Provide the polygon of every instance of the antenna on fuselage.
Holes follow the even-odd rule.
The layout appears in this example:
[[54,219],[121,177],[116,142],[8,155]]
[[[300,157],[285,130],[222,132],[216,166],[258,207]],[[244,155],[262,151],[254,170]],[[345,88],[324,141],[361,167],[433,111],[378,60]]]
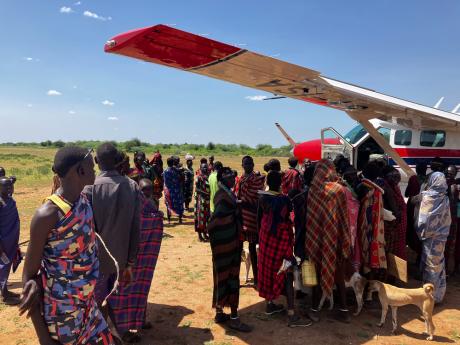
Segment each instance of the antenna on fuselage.
[[457,114],[459,114],[460,116],[460,113],[457,112],[460,110],[460,103],[458,104],[457,105],[452,111],[452,113]]
[[287,133],[281,126],[279,123],[275,123],[276,126],[292,147],[293,149],[296,145],[296,143]]
[[442,96],[434,106],[435,109],[439,109],[439,107],[444,100],[445,97],[443,95],[443,98]]

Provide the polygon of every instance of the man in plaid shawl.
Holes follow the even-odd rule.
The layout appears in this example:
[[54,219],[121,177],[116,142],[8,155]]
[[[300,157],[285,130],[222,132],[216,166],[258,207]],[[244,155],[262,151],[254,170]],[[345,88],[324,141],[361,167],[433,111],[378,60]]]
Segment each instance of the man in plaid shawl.
[[289,191],[293,190],[300,191],[303,189],[303,179],[301,173],[297,169],[298,159],[294,157],[291,157],[288,159],[289,169],[285,170],[282,178],[282,182],[281,189],[283,194],[288,196]]
[[360,240],[362,263],[364,273],[370,273],[369,279],[373,279],[375,274],[387,268],[387,263],[385,251],[385,240],[383,210],[383,197],[384,191],[374,182],[380,174],[380,169],[375,162],[369,162],[363,171],[364,178],[357,188],[361,206],[358,218],[358,236]]
[[[152,324],[146,320],[146,316],[148,297],[161,245],[163,233],[163,213],[159,210],[153,195],[154,193],[154,187],[152,181],[148,179],[140,179],[139,186],[142,193],[141,202],[142,200],[141,223],[140,236],[136,263],[134,265],[132,270],[133,276],[133,281],[129,283],[121,280],[118,292],[109,297],[109,302],[112,309],[112,317],[118,331],[124,341],[129,342],[136,342],[140,341],[140,331],[144,329],[152,329]],[[130,332],[136,329],[136,333]]]
[[[317,163],[315,172],[307,200],[307,221],[306,244],[306,254],[315,265],[320,278],[320,286],[323,294],[330,296],[335,282],[340,292],[340,299],[339,303],[340,313],[336,315],[340,321],[350,322],[346,305],[345,286],[343,275],[343,265],[346,259],[350,258],[351,248],[346,194],[343,185],[339,183],[339,179],[333,163],[329,160],[323,159]],[[313,293],[312,310],[312,315],[316,313],[319,300],[319,292],[317,287]],[[313,315],[312,319],[317,318]]]
[[258,195],[258,191],[263,190],[264,188],[265,177],[259,173],[254,172],[254,163],[253,158],[249,156],[245,156],[242,160],[242,166],[244,170],[243,175],[239,178],[235,188],[236,197],[241,201],[242,217],[243,221],[242,226],[241,241],[249,241],[249,249],[252,265],[254,280],[254,285],[257,286],[257,279],[258,275],[257,268],[257,253],[256,246],[258,242],[257,217]]

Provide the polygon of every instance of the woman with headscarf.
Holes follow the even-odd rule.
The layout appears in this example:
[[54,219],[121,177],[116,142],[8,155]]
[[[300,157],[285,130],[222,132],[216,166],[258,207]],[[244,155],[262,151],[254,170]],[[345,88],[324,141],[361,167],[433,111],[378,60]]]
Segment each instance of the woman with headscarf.
[[[307,227],[305,247],[306,254],[315,265],[319,278],[322,293],[328,296],[332,294],[334,283],[336,283],[339,291],[339,312],[336,319],[345,322],[350,322],[347,308],[343,270],[346,259],[350,258],[351,248],[347,202],[344,186],[338,182],[339,178],[334,165],[330,160],[322,159],[317,163],[311,187],[308,194],[307,205]],[[319,300],[319,291],[315,286],[312,298],[312,307],[310,317],[314,320],[318,318],[317,311]]]
[[425,190],[421,194],[421,201],[418,214],[415,225],[417,234],[422,242],[421,270],[422,270],[424,283],[431,283],[435,286],[434,297],[436,303],[442,302],[446,291],[446,276],[444,252],[447,239],[449,235],[451,222],[449,199],[446,192],[448,188],[445,176],[442,172],[433,172],[430,176]]

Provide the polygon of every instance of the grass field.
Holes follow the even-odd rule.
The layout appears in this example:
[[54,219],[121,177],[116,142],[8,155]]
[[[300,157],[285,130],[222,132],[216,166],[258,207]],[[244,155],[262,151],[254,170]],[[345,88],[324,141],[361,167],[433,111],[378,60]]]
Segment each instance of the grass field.
[[[398,314],[400,331],[395,337],[390,334],[391,323],[388,319],[383,329],[375,326],[380,316],[380,310],[364,310],[360,316],[353,317],[351,325],[345,325],[329,319],[327,310],[323,311],[321,322],[305,329],[291,329],[286,326],[285,316],[267,317],[264,313],[264,302],[252,288],[246,286],[241,289],[240,310],[242,319],[256,328],[252,334],[238,334],[214,323],[211,306],[212,292],[212,267],[209,244],[199,242],[193,228],[193,214],[187,212],[183,225],[165,224],[165,233],[152,287],[149,295],[148,318],[155,325],[152,331],[146,331],[141,345],[230,345],[331,344],[335,345],[364,344],[412,345],[423,343],[425,338],[422,333],[424,326],[417,308],[409,306],[401,308]],[[27,240],[30,221],[34,211],[50,192],[52,175],[51,170],[52,160],[55,150],[49,149],[10,147],[0,147],[0,165],[6,168],[9,175],[14,173],[18,179],[15,189],[15,194],[21,218],[21,241]],[[434,321],[437,328],[434,343],[460,343],[460,282],[458,278],[449,280],[446,301],[435,309]],[[15,307],[9,307],[0,303],[0,345],[29,345],[38,344],[31,322],[24,317],[19,317]],[[215,157],[233,168],[241,171],[241,157],[228,157]],[[16,292],[20,291],[21,266],[18,272],[10,277],[11,289]],[[261,170],[268,158],[255,158],[257,169]],[[241,281],[244,282],[245,270],[242,265]],[[285,303],[282,297],[279,302]],[[281,162],[286,163],[286,157]]]

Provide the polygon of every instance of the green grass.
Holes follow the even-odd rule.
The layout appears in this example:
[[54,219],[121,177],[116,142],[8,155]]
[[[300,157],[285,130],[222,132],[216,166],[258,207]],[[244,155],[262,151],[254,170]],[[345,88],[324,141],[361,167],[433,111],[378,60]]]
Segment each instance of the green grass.
[[187,328],[189,328],[192,324],[192,322],[191,321],[188,321],[184,322],[184,323],[180,325],[180,327]]
[[450,338],[456,342],[459,342],[460,340],[460,332],[456,329],[450,332]]
[[0,166],[5,168],[7,176],[15,176],[20,184],[29,187],[43,185],[47,184],[51,186],[51,184],[53,173],[51,169],[55,150],[48,149],[28,150],[21,148],[13,147],[9,148],[5,147],[0,147]]

